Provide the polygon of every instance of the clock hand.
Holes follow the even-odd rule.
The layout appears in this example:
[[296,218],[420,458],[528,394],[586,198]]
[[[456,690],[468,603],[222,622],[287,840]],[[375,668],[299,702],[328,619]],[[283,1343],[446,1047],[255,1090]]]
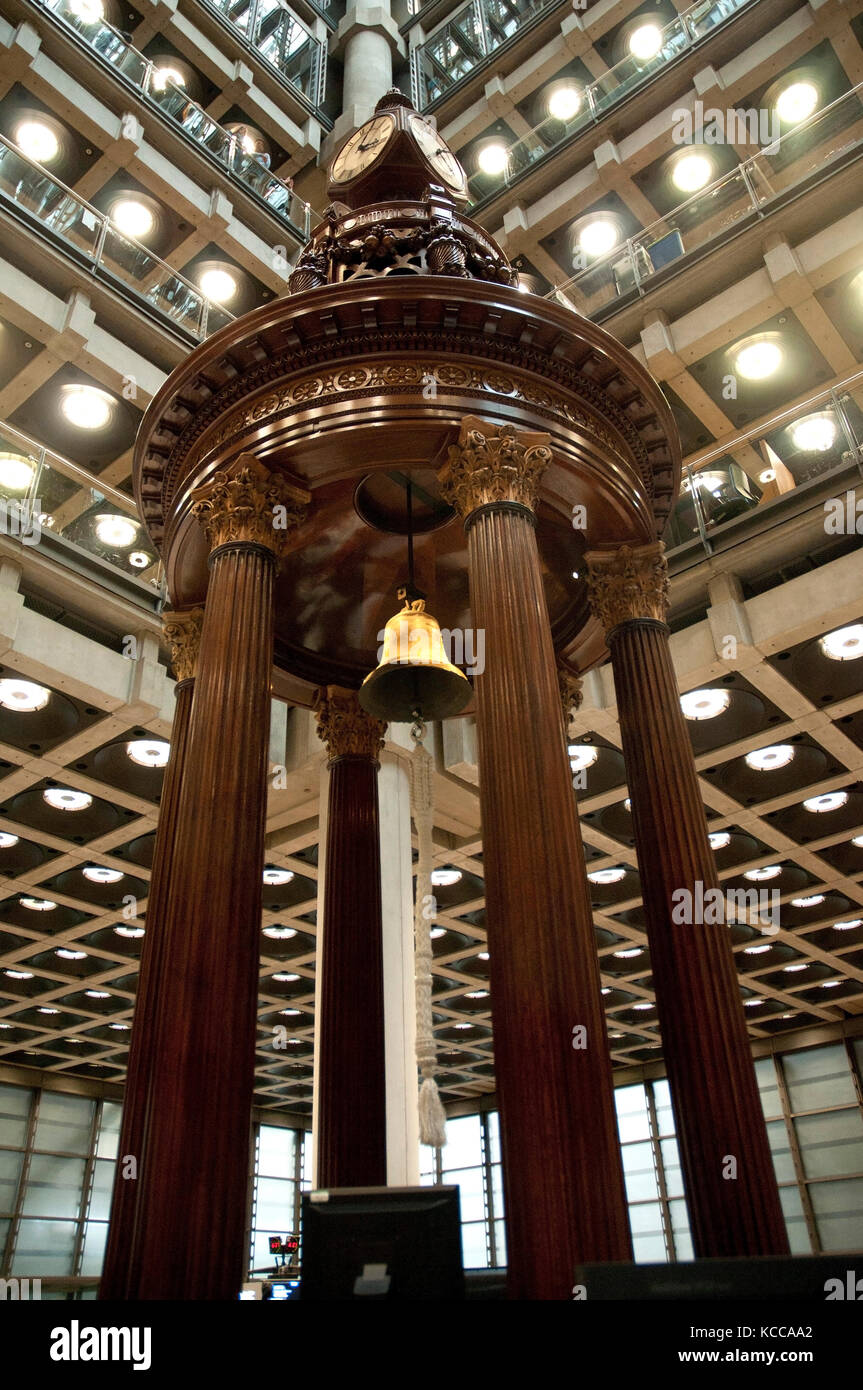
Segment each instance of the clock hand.
[[357,147],[358,151],[363,151],[374,147],[382,143],[382,138],[366,143],[362,143]]

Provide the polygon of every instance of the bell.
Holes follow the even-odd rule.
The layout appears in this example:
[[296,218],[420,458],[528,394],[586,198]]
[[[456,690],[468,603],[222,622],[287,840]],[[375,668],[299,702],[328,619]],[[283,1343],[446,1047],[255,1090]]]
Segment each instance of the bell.
[[435,618],[425,612],[425,599],[410,599],[403,590],[398,594],[405,599],[405,607],[386,623],[382,657],[377,668],[367,676],[359,692],[359,702],[368,713],[386,722],[409,722],[418,717],[425,719],[442,719],[460,712],[471,699],[472,689],[466,676],[447,660],[440,628]]

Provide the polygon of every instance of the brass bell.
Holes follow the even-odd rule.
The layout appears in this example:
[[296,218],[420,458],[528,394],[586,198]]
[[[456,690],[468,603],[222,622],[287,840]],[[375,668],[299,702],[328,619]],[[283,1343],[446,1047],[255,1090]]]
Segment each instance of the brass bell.
[[388,722],[408,722],[418,717],[425,719],[442,719],[460,712],[471,699],[472,689],[466,676],[447,659],[440,628],[435,618],[425,612],[425,599],[411,599],[403,589],[398,595],[405,600],[405,607],[386,623],[381,661],[375,670],[366,677],[358,695],[360,704],[372,716]]

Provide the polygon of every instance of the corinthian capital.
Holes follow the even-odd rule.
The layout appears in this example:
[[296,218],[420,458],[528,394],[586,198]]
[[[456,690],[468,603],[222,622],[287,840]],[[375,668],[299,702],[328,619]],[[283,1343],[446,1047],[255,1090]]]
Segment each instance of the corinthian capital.
[[480,507],[497,502],[512,502],[535,510],[540,479],[552,457],[549,434],[518,429],[511,425],[498,426],[469,415],[463,419],[457,444],[449,447],[448,460],[439,473],[443,496],[465,520]]
[[558,675],[559,687],[565,728],[568,732],[570,722],[581,705],[583,698],[583,680],[574,673],[564,668],[558,668]]
[[252,455],[243,453],[228,470],[216,472],[208,483],[192,492],[192,513],[203,527],[211,550],[228,543],[261,545],[279,557],[289,536],[305,520],[310,494],[290,483],[280,475],[272,473]]
[[384,742],[386,724],[366,713],[359,704],[356,692],[336,686],[329,686],[318,691],[315,708],[319,736],[326,746],[330,761],[343,757],[362,757],[376,761]]
[[203,608],[197,607],[186,610],[164,610],[162,616],[163,633],[171,651],[171,662],[177,682],[193,678],[196,674],[204,612]]
[[594,551],[586,553],[588,595],[592,611],[608,633],[626,621],[645,618],[666,622],[669,586],[663,542],[656,543],[633,547],[625,544],[613,551]]

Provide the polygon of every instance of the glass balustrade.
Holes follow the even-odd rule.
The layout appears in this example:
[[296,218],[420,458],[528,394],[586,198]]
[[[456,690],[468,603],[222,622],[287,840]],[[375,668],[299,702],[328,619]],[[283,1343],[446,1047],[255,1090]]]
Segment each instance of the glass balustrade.
[[780,198],[839,160],[863,149],[863,84],[859,85],[728,173],[713,181],[642,231],[594,259],[576,251],[573,263],[582,262],[575,275],[549,293],[551,298],[589,317],[631,295],[648,293],[653,277],[688,254],[720,243],[732,231],[767,215],[774,199]]
[[[80,0],[41,0],[42,4],[83,38],[91,48],[109,63],[241,184],[261,198],[279,218],[287,222],[305,240],[310,234],[313,211],[306,202],[293,192],[291,184],[270,173],[260,157],[245,155],[235,134],[223,128],[189,97],[183,88],[157,73],[156,65],[131,46],[120,33],[90,10],[85,12]],[[309,56],[298,37],[299,31],[288,34],[287,19],[294,19],[284,7],[273,6],[275,27],[270,37],[277,48],[281,46],[299,74]],[[261,15],[270,0],[257,0]],[[222,11],[222,3],[213,6]]]
[[140,520],[132,497],[42,446],[7,424],[0,422],[0,533],[18,539],[26,547],[40,546],[49,533],[129,578],[133,578],[162,593],[163,585],[161,562]]
[[323,52],[321,44],[280,0],[205,0],[213,9],[218,11],[259,54],[314,105],[318,105],[322,95],[323,69]]
[[140,243],[120,233],[108,218],[52,177],[44,168],[23,156],[12,144],[0,137],[0,197],[35,218],[41,225],[86,257],[107,281],[119,282],[139,296],[166,318],[200,340],[234,319],[229,312],[206,298],[197,287]]

